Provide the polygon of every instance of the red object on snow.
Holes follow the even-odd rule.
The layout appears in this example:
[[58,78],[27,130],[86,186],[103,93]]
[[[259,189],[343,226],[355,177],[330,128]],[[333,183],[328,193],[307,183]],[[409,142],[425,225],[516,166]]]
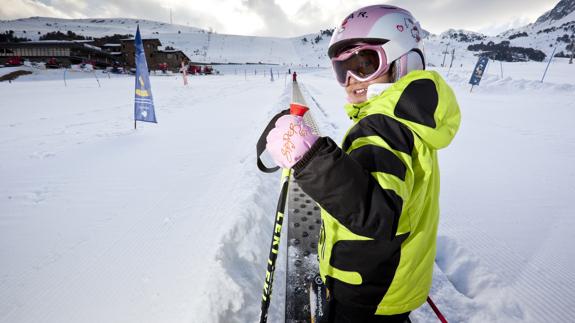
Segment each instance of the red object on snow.
[[294,71],[292,75],[292,80],[293,82],[297,82],[297,73]]
[[158,66],[159,70],[164,73],[166,73],[168,70],[168,64],[164,62],[165,63],[159,63]]
[[46,67],[49,68],[59,68],[60,66],[60,65],[56,58],[52,57],[46,61]]
[[213,67],[209,65],[206,65],[203,70],[203,73],[207,75],[209,74],[213,74]]
[[195,65],[190,65],[192,64],[188,65],[188,74],[193,74],[191,75],[200,74],[201,72],[201,66]]
[[18,66],[23,65],[22,60],[20,56],[16,56],[9,58],[6,64],[8,66]]

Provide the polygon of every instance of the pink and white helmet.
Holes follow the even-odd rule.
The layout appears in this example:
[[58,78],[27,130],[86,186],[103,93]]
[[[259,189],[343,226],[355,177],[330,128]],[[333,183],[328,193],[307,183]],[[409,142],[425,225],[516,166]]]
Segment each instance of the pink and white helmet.
[[338,55],[341,51],[357,43],[379,43],[384,50],[388,65],[396,61],[396,79],[415,69],[425,69],[425,57],[422,36],[423,32],[418,21],[412,15],[409,11],[398,7],[387,5],[373,5],[358,9],[346,17],[338,28],[334,30],[328,49],[328,55],[331,59]]

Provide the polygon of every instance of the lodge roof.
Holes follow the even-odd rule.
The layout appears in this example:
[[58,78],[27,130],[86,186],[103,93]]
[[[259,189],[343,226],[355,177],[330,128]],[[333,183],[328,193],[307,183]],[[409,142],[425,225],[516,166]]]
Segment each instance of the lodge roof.
[[[142,41],[145,42],[149,42],[157,44],[157,46],[161,46],[162,45],[160,40],[157,38],[142,38]],[[121,42],[133,42],[136,40],[133,38],[129,38],[125,39],[121,39]]]

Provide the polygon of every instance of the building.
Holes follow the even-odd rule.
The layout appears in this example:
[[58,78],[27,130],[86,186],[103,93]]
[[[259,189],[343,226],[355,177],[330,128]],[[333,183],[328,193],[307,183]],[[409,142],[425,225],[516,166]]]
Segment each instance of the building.
[[100,48],[89,44],[90,41],[67,41],[47,40],[45,41],[36,41],[13,43],[0,43],[0,64],[4,64],[12,57],[18,57],[35,62],[47,62],[48,60],[57,61],[59,65],[66,66],[88,62],[98,67],[104,68],[112,65],[122,57],[105,51]]
[[[11,57],[20,57],[24,60],[35,62],[57,62],[57,66],[70,66],[71,64],[90,63],[99,68],[105,68],[109,66],[124,66],[130,68],[135,68],[135,54],[134,39],[123,39],[120,44],[112,43],[103,44],[99,47],[92,45],[93,41],[72,41],[54,40],[36,41],[13,43],[0,43],[0,64],[5,64]],[[149,70],[155,70],[160,69],[160,64],[167,66],[167,70],[178,72],[182,61],[187,63],[190,59],[179,49],[162,50],[158,48],[162,45],[159,39],[143,39],[144,49]]]
[[[142,39],[148,67],[151,70],[160,69],[160,64],[166,63],[169,70],[175,72],[179,71],[182,61],[186,62],[190,60],[181,50],[162,50],[158,48],[162,45],[159,39],[155,38],[150,39]],[[121,40],[121,51],[123,54],[128,67],[135,68],[135,53],[134,38],[130,39],[125,39]]]
[[158,65],[163,63],[167,64],[169,70],[174,72],[178,72],[181,67],[181,62],[184,62],[186,65],[189,61],[189,58],[180,50],[158,50],[154,56],[155,61]]

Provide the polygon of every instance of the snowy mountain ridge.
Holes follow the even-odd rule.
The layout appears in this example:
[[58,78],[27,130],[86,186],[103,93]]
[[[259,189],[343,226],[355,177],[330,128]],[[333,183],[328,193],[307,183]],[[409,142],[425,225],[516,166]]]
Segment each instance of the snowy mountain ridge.
[[571,53],[570,44],[575,37],[575,0],[561,0],[553,9],[539,17],[535,22],[523,27],[509,30],[497,35],[497,38],[509,41],[512,46],[530,47],[542,50],[549,57],[556,46],[556,55],[561,56],[567,56]]
[[76,19],[69,19],[46,17],[32,17],[13,20],[0,20],[0,30],[14,30],[17,35],[28,38],[32,40],[38,40],[41,34],[51,31],[59,31],[64,32],[71,30],[84,36],[99,37],[112,34],[135,34],[135,25],[140,25],[141,31],[151,34],[158,32],[167,33],[171,33],[184,32],[188,33],[201,32],[209,32],[200,28],[179,25],[143,19],[125,18],[98,18]]
[[161,41],[163,46],[170,46],[182,50],[193,61],[212,63],[248,63],[287,64],[317,66],[326,66],[330,63],[326,58],[325,50],[330,38],[321,33],[304,35],[293,38],[266,37],[220,34],[204,29],[142,19],[120,18],[62,19],[58,18],[32,17],[13,20],[0,20],[0,32],[13,30],[15,36],[36,40],[41,36],[49,32],[59,31],[65,33],[69,30],[77,34],[88,37],[99,37],[116,34],[135,34],[136,25],[140,25],[140,30],[144,38],[157,38]]
[[[158,38],[164,46],[170,46],[182,50],[193,61],[211,63],[257,63],[304,66],[330,66],[326,53],[330,35],[324,31],[291,38],[249,36],[221,34],[199,28],[142,19],[120,18],[66,19],[36,17],[6,21],[0,21],[0,32],[13,30],[16,36],[36,40],[43,34],[53,31],[66,32],[70,30],[83,36],[98,37],[115,34],[134,34],[138,24],[143,36],[150,38]],[[570,43],[575,33],[575,0],[561,0],[552,10],[544,14],[535,22],[520,28],[511,29],[495,36],[489,36],[476,32],[458,29],[450,29],[438,35],[430,34],[426,36],[426,52],[431,57],[427,60],[433,65],[442,64],[435,58],[442,58],[446,47],[450,53],[454,48],[459,55],[468,56],[480,55],[483,51],[470,51],[468,47],[474,44],[476,48],[482,43],[502,46],[490,48],[492,53],[506,51],[508,46],[516,49],[513,54],[499,55],[493,54],[492,58],[504,56],[508,59],[548,59],[554,47],[558,47],[555,55],[566,56],[570,55]],[[524,53],[533,50],[542,51],[535,56]]]
[[438,38],[445,39],[454,39],[457,41],[467,43],[469,42],[480,41],[488,37],[482,33],[470,31],[462,29],[448,29],[448,30],[440,34]]
[[536,23],[541,23],[549,21],[559,20],[567,16],[575,11],[575,0],[561,0],[553,9],[547,12],[541,16],[536,20]]

